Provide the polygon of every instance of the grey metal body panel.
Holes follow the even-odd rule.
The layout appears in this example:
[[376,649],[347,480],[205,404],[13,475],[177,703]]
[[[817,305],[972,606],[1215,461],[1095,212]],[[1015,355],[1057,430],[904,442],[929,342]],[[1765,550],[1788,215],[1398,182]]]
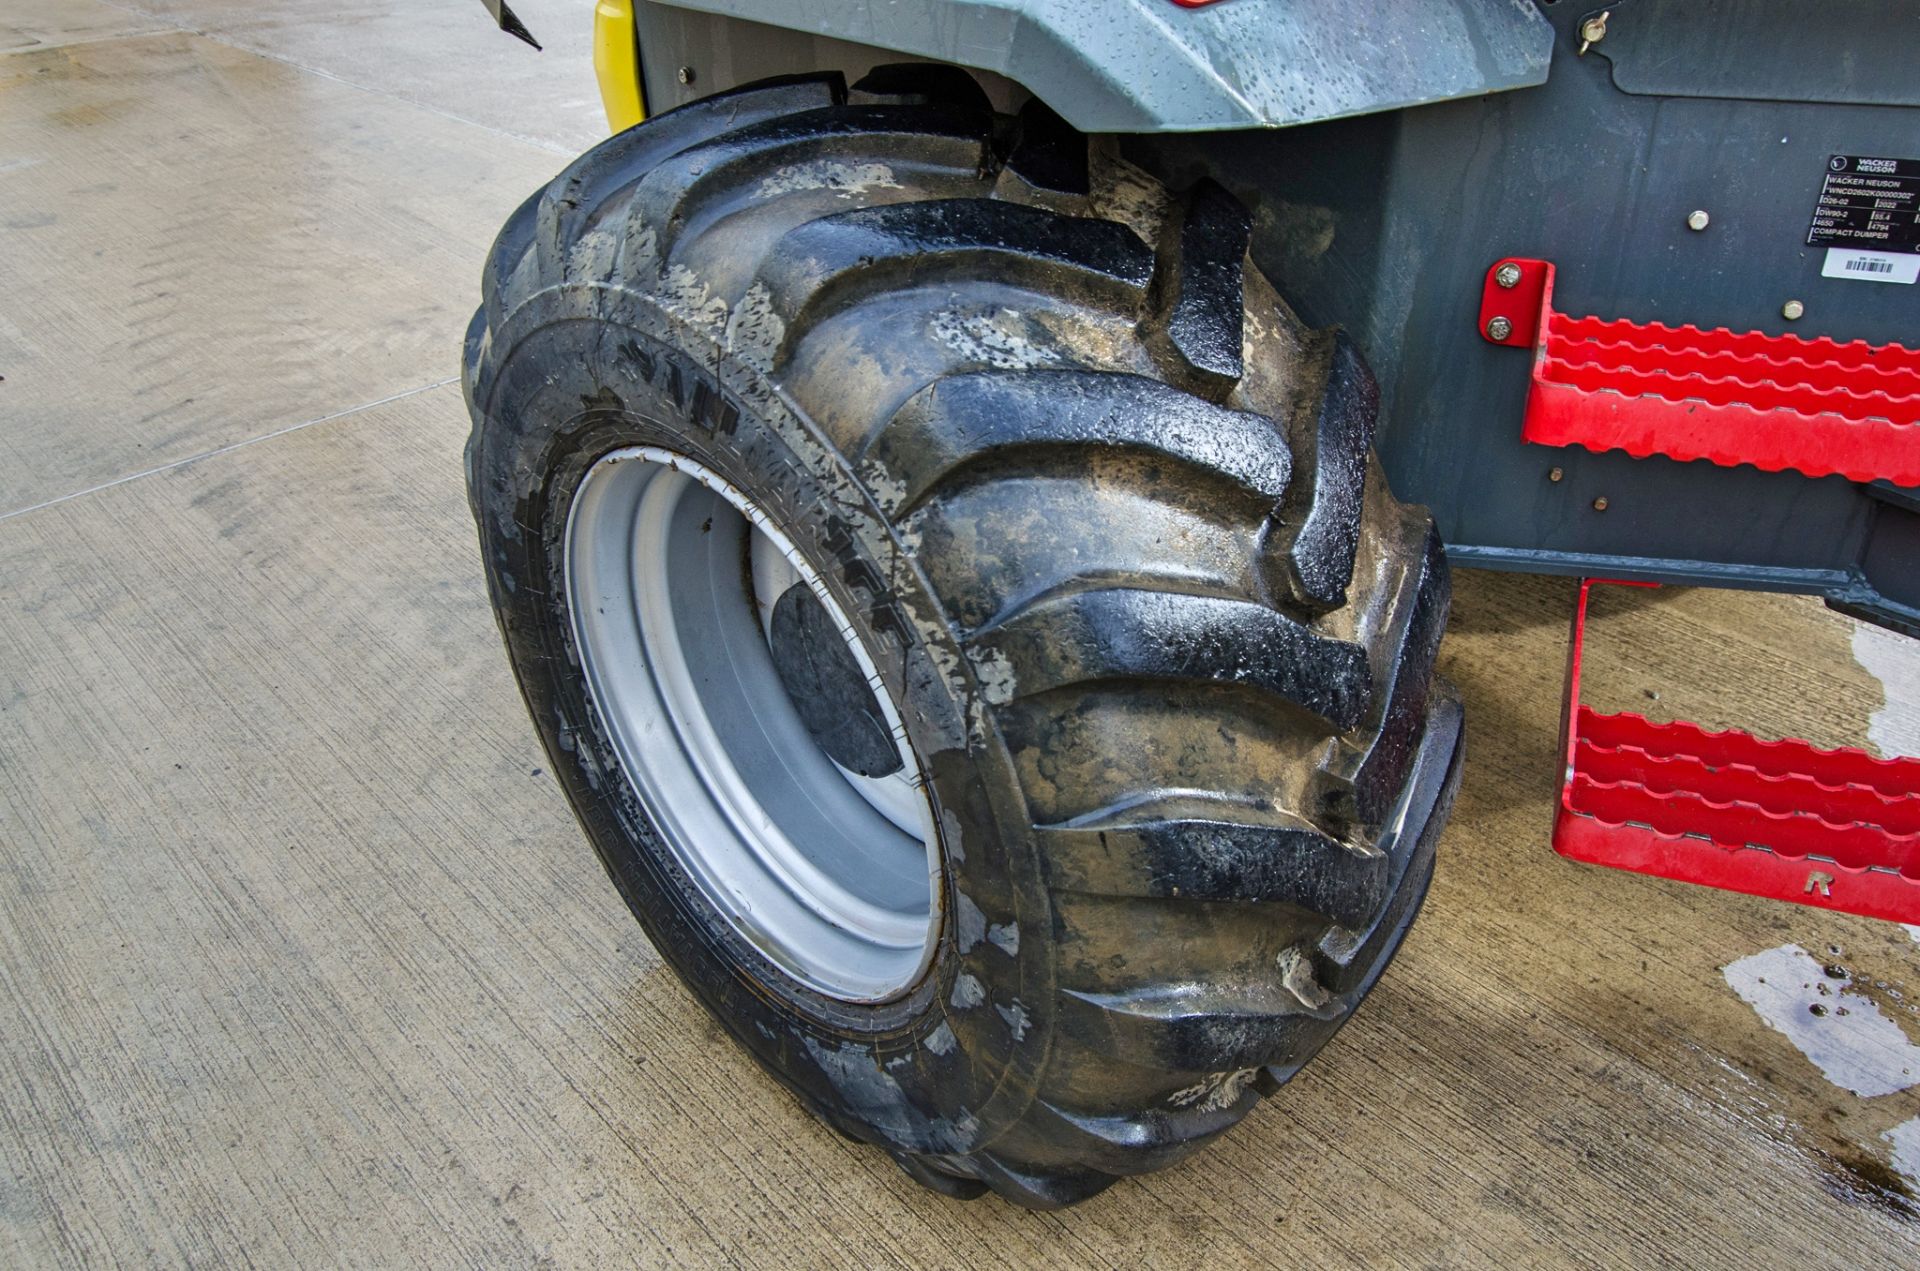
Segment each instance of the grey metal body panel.
[[[1920,7],[1905,0],[1617,0],[1608,7],[1608,33],[1591,50],[1610,62],[1615,87],[1636,94],[1867,104],[1920,105]],[[1819,38],[1811,42],[1805,37],[1809,22],[1820,26]]]
[[1552,31],[1529,0],[1425,0],[1418,4],[1371,5],[1350,0],[1228,0],[1200,9],[1184,9],[1167,0],[915,0],[891,3],[845,0],[669,0],[676,6],[991,71],[1024,85],[1074,125],[1088,132],[1186,132],[1294,125],[1539,84],[1546,75]]

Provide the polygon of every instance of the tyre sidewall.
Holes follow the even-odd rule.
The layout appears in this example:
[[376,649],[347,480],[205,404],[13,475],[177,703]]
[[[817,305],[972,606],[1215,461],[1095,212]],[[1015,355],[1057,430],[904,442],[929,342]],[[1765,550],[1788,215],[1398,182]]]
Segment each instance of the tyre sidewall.
[[[993,733],[965,661],[901,539],[849,472],[849,465],[748,366],[722,357],[710,338],[631,294],[556,288],[536,295],[499,326],[477,324],[469,345],[467,392],[477,425],[468,449],[468,478],[492,599],[518,679],[555,771],[605,866],[659,951],[723,1024],[775,1075],[838,1128],[898,1151],[953,1156],[977,1150],[1024,1114],[1048,1047],[1054,975],[1050,904],[1010,758]],[[609,451],[643,445],[662,447],[704,464],[760,504],[802,552],[859,628],[929,779],[944,861],[939,939],[929,972],[903,997],[871,1007],[834,1001],[785,976],[723,920],[666,847],[625,775],[588,695],[568,611],[562,546],[573,497],[587,471]]]

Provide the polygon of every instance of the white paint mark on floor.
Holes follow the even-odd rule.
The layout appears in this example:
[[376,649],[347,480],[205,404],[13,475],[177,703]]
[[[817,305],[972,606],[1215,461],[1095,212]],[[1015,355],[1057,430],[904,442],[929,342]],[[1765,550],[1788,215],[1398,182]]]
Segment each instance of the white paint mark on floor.
[[1851,649],[1857,662],[1883,684],[1884,704],[1869,720],[1869,741],[1882,757],[1920,756],[1920,641],[1879,627],[1863,624],[1855,628]]
[[1920,1047],[1912,1044],[1897,1023],[1883,1015],[1873,1000],[1846,990],[1851,981],[1843,975],[1836,978],[1802,948],[1790,944],[1751,955],[1725,967],[1726,982],[1774,1029],[1784,1034],[1834,1084],[1864,1098],[1890,1094],[1920,1083]]
[[1920,925],[1906,924],[1901,924],[1904,929],[1915,943],[1920,944]]
[[1880,1137],[1891,1145],[1890,1165],[1897,1171],[1916,1184],[1920,1184],[1920,1117],[1916,1117],[1899,1124]]

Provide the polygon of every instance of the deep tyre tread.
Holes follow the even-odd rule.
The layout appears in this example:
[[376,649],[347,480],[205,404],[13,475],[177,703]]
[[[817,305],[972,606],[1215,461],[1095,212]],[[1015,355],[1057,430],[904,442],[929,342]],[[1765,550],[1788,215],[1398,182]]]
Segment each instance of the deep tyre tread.
[[695,234],[707,226],[703,210],[714,204],[725,205],[742,187],[798,193],[816,189],[835,199],[885,167],[909,164],[925,176],[942,172],[974,178],[986,161],[990,113],[921,107],[848,106],[780,116],[728,132],[688,148],[661,162],[639,183],[628,213],[632,225],[653,236],[652,250],[664,263],[681,237]]
[[1242,267],[1250,241],[1252,220],[1246,208],[1217,182],[1203,179],[1183,197],[1177,216],[1169,217],[1162,238],[1156,282],[1156,311],[1149,325],[1149,340],[1193,391],[1218,399],[1230,393],[1244,375],[1244,293]]
[[[970,75],[922,65],[878,68],[850,90],[832,74],[752,85],[678,109],[606,141],[516,210],[493,249],[466,349],[468,477],[495,607],[529,706],[583,825],[639,919],[688,985],[775,1077],[842,1134],[885,1150],[921,1184],[961,1199],[990,1190],[1022,1206],[1054,1209],[1180,1159],[1232,1126],[1326,1043],[1381,974],[1424,895],[1459,764],[1460,710],[1432,668],[1449,601],[1445,560],[1426,513],[1394,502],[1369,455],[1378,390],[1346,336],[1305,329],[1247,262],[1248,212],[1212,182],[1172,196],[1034,103],[997,119]],[[871,1007],[833,1001],[791,983],[691,896],[619,766],[579,673],[556,562],[572,490],[597,455],[639,443],[689,454],[771,508],[862,632],[930,780],[947,852],[942,935],[931,971],[901,998]]]
[[1300,485],[1288,507],[1288,520],[1295,527],[1285,550],[1292,592],[1299,602],[1324,612],[1345,604],[1354,568],[1365,483],[1379,401],[1378,385],[1345,332],[1336,330],[1325,348],[1324,390],[1312,412],[1311,425],[1298,433],[1310,448],[1310,479]]
[[1025,606],[967,642],[968,654],[980,669],[984,696],[994,706],[1069,685],[1106,681],[1179,681],[1245,685],[1345,728],[1356,724],[1368,708],[1371,691],[1364,650],[1349,642],[1318,636],[1298,620],[1254,602],[1131,588],[1110,588],[1048,597]]
[[1267,508],[1278,502],[1289,486],[1293,460],[1284,435],[1270,418],[1225,410],[1145,376],[1070,370],[1005,370],[952,374],[925,387],[896,412],[862,455],[886,511],[895,517],[909,514],[941,483],[961,478],[971,465],[1020,462],[1022,452],[1045,448],[1077,448],[1081,453],[1128,450],[1189,467],[1197,479],[1226,482]]
[[1389,858],[1369,844],[1345,844],[1309,822],[1285,813],[1272,814],[1283,824],[1254,824],[1244,809],[1240,820],[1227,817],[1141,820],[1126,815],[1110,827],[1099,823],[1039,828],[1060,891],[1106,896],[1172,900],[1184,898],[1248,904],[1282,903],[1299,906],[1345,928],[1359,927],[1376,914],[1386,897]]
[[880,291],[931,283],[956,276],[993,277],[1008,286],[1061,291],[1124,308],[1137,304],[1152,276],[1153,256],[1126,228],[1107,221],[1067,217],[988,198],[881,205],[825,216],[796,227],[782,238],[756,278],[772,314],[785,326],[786,336],[773,353],[774,368],[783,365],[791,349],[809,329]]
[[[607,198],[663,160],[706,139],[758,121],[845,102],[845,78],[835,73],[768,81],[709,97],[616,135],[576,160],[542,192],[537,205],[533,257],[539,277],[551,280],[569,273],[568,253]],[[491,258],[510,270],[509,258],[497,245]]]
[[1026,183],[1032,190],[1047,192],[1065,197],[1084,197],[1090,193],[1089,150],[1086,137],[1068,124],[1037,98],[1032,98],[1020,109],[1015,125],[1015,138],[1006,163],[1006,170]]

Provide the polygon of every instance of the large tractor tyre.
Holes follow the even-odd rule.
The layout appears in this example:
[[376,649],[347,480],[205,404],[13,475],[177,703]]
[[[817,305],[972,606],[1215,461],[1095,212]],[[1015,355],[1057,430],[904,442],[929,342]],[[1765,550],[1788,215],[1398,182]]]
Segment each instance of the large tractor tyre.
[[1037,106],[999,117],[966,75],[919,67],[880,70],[849,91],[836,75],[765,82],[683,107],[606,141],[519,208],[494,246],[466,350],[468,477],[492,599],[525,699],[579,820],[656,947],[737,1041],[816,1113],[940,1191],[1056,1208],[1181,1158],[1232,1125],[1323,1045],[1380,975],[1423,897],[1458,765],[1460,708],[1431,670],[1449,599],[1445,563],[1428,515],[1393,500],[1369,451],[1377,397],[1369,372],[1343,334],[1305,329],[1246,260],[1248,213],[1212,183],[1173,195]]

